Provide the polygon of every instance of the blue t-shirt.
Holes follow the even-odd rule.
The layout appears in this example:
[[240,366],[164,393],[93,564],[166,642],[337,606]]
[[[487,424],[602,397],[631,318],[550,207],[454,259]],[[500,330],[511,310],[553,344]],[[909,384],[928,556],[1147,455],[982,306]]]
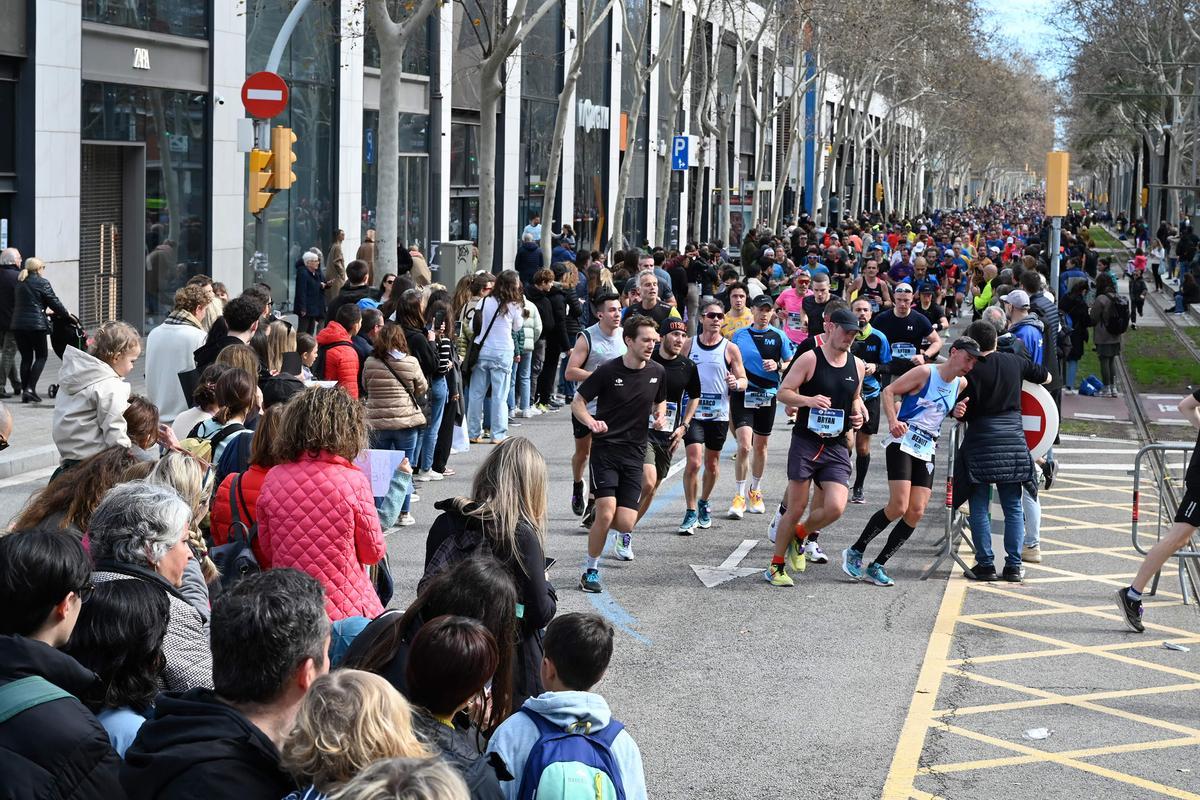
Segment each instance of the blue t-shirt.
[[778,328],[770,326],[764,329],[757,329],[751,326],[738,330],[732,338],[732,343],[739,348],[751,388],[774,390],[779,386],[779,371],[768,372],[763,365],[764,358],[780,362],[790,360],[794,351],[794,346],[788,337]]
[[113,748],[123,760],[126,752],[134,740],[141,726],[145,722],[145,718],[127,706],[113,709],[105,709],[96,714],[97,718],[109,736]]

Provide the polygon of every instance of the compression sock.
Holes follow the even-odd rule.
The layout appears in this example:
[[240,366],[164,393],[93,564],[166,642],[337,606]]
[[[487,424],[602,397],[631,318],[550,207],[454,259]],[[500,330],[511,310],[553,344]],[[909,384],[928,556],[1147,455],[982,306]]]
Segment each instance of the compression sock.
[[871,461],[871,455],[869,453],[865,455],[857,455],[855,462],[855,480],[853,488],[857,491],[862,490]]
[[750,491],[756,491],[760,490],[762,479],[762,475],[752,475],[750,482]]
[[892,522],[886,517],[886,508],[883,508],[878,511],[869,519],[860,536],[852,547],[856,552],[863,553],[868,544]]
[[739,481],[735,481],[736,495],[745,497],[746,487],[746,480],[741,480]]
[[1137,591],[1131,586],[1126,589],[1126,594],[1128,598],[1136,602],[1141,601],[1142,597],[1142,593]]
[[883,549],[879,555],[875,558],[875,562],[881,566],[885,564],[890,557],[892,557],[909,538],[915,529],[902,518],[893,528]]

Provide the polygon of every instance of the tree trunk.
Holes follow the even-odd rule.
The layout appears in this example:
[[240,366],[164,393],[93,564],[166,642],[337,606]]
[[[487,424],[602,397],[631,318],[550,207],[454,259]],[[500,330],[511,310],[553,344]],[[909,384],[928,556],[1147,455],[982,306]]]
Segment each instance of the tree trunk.
[[496,166],[497,113],[499,102],[503,95],[503,85],[499,73],[502,66],[490,70],[485,66],[481,80],[479,154],[479,184],[480,190],[478,212],[478,269],[494,271],[496,235]]
[[[648,76],[639,67],[637,83],[630,105],[627,128],[629,139],[619,169],[614,204],[614,216],[610,240],[614,249],[622,246],[625,199],[636,153],[637,130],[640,119]],[[656,240],[655,244],[661,244],[661,240]],[[634,241],[633,246],[639,246]]]

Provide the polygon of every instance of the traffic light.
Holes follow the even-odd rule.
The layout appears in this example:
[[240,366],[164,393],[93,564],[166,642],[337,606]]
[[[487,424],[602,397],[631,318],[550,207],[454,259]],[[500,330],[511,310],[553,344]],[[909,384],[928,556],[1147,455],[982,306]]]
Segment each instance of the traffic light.
[[277,190],[286,190],[297,180],[292,168],[297,159],[293,151],[293,145],[298,140],[292,129],[277,125],[271,132],[271,148],[274,164],[274,174],[270,188]]
[[259,214],[269,205],[274,195],[270,190],[273,175],[272,166],[272,152],[254,149],[250,151],[250,163],[248,197],[248,207],[251,214]]
[[884,198],[884,184],[881,182],[877,182],[875,186],[875,198],[877,202],[881,202]]

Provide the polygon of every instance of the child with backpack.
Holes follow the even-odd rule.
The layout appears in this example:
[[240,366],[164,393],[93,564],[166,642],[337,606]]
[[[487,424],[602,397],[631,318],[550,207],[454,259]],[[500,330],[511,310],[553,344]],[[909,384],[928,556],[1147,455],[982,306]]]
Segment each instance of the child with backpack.
[[[521,709],[500,725],[489,742],[488,751],[500,756],[516,779],[500,783],[508,800],[564,800],[592,798],[639,800],[648,797],[639,747],[621,723],[613,719],[606,700],[592,690],[603,677],[611,659],[614,635],[612,625],[596,614],[571,613],[554,618],[545,631],[542,677],[547,692],[526,701]],[[581,769],[589,777],[584,783],[576,777]]]

